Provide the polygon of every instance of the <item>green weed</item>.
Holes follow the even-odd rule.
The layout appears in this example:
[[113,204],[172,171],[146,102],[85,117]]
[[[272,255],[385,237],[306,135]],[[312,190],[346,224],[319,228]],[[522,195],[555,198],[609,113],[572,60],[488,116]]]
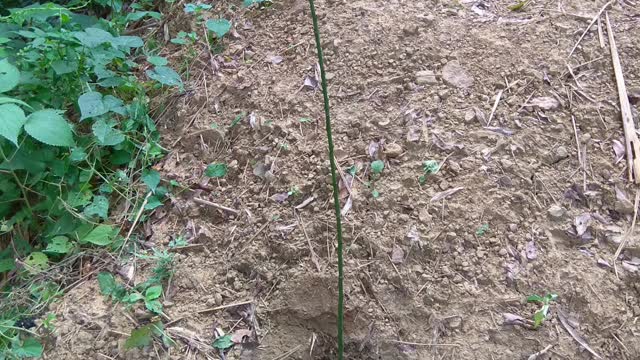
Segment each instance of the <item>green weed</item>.
[[420,184],[422,185],[427,182],[426,181],[428,176],[431,175],[435,174],[439,171],[440,167],[440,166],[437,161],[433,160],[428,160],[423,162],[422,166],[423,170],[423,174],[418,178]]
[[551,302],[556,300],[558,298],[558,294],[550,293],[542,297],[538,295],[532,295],[526,298],[527,302],[540,304],[541,308],[535,312],[533,318],[534,324],[534,328],[539,328],[543,323],[546,319],[551,305]]

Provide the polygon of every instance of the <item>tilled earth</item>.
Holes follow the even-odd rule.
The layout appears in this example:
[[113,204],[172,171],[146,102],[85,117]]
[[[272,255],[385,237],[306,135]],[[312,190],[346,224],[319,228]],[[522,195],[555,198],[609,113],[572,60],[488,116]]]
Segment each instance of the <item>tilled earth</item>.
[[[570,56],[570,52],[605,1],[535,0],[519,11],[510,10],[513,0],[361,1],[317,1],[326,58],[337,156],[342,172],[342,202],[344,213],[347,359],[595,359],[588,349],[604,359],[640,359],[639,230],[631,232],[637,188],[630,184],[619,144],[624,142],[620,109],[603,15],[603,48],[596,22]],[[283,1],[265,9],[233,9],[227,1],[216,3],[210,16],[232,19],[234,26],[220,55],[210,56],[205,44],[191,64],[185,93],[177,97],[158,122],[171,152],[159,166],[165,177],[189,187],[151,217],[147,243],[161,249],[180,235],[192,245],[176,251],[176,272],[163,297],[169,330],[181,345],[166,351],[159,343],[146,349],[124,351],[123,342],[134,327],[136,313],[99,297],[95,278],[72,291],[59,308],[57,341],[48,359],[220,358],[211,347],[215,328],[248,337],[226,354],[226,359],[335,359],[337,277],[334,221],[321,94],[316,81],[316,55],[307,2]],[[640,95],[640,9],[630,1],[615,2],[608,10],[632,103],[637,105]],[[528,322],[540,306],[525,303],[528,295],[558,294],[541,328],[531,329]],[[172,38],[179,30],[203,30],[183,14],[171,18],[166,27]],[[227,163],[229,171],[225,178],[211,180],[202,174],[209,163]],[[425,175],[423,162],[437,161],[439,172]],[[193,201],[194,197],[232,208],[233,212]],[[169,57],[177,63],[186,55],[176,45]],[[628,232],[626,247],[614,265],[614,254]],[[385,169],[376,175],[370,163],[382,159]]]

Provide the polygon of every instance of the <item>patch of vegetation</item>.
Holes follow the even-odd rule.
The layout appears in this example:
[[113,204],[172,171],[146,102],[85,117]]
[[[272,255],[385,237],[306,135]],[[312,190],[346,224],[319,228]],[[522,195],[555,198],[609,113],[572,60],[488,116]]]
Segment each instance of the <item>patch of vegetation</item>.
[[540,309],[535,312],[533,317],[534,325],[535,329],[539,328],[547,318],[548,313],[550,309],[551,302],[556,300],[558,297],[558,295],[553,293],[548,293],[543,297],[535,294],[526,298],[527,302],[532,303],[540,304],[541,305]]
[[488,233],[489,229],[490,229],[489,224],[483,224],[475,231],[476,236],[483,236],[487,231]]
[[[83,1],[61,1],[65,6],[52,3],[30,5],[7,10],[6,16],[0,17],[0,173],[0,235],[4,235],[0,255],[0,272],[2,287],[0,311],[0,353],[9,358],[38,357],[42,352],[42,345],[32,332],[19,321],[24,317],[38,317],[60,294],[58,284],[33,280],[61,261],[81,253],[85,247],[96,246],[112,250],[122,248],[124,240],[116,223],[133,218],[147,198],[144,210],[149,211],[161,206],[169,190],[161,184],[160,174],[150,166],[166,154],[159,142],[159,134],[149,112],[149,95],[159,96],[170,87],[182,89],[181,77],[167,65],[166,59],[158,56],[138,36],[120,35],[128,23],[147,18],[160,18],[160,14],[150,8],[157,2],[141,1],[131,5],[132,12],[124,15],[122,1],[98,0]],[[144,299],[153,310],[162,311],[156,305],[158,290],[150,285],[144,289]],[[101,284],[113,297],[127,292],[103,275]],[[25,284],[30,284],[31,303],[13,301]],[[103,15],[105,10],[114,12],[110,20],[93,16],[95,9]],[[130,212],[115,215],[113,209],[123,203]],[[153,65],[143,73],[138,59]],[[53,318],[47,316],[44,327],[51,327]]]
[[426,181],[428,176],[436,174],[439,170],[440,166],[436,160],[428,160],[423,162],[422,166],[423,170],[423,174],[418,178],[420,184],[422,185],[427,182]]

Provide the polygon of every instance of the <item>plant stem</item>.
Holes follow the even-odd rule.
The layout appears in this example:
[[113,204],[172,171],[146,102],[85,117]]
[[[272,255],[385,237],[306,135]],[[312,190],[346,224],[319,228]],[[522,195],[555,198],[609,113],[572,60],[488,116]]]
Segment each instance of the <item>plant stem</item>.
[[322,90],[324,102],[325,122],[332,181],[335,214],[336,220],[337,251],[338,261],[338,316],[337,323],[338,359],[343,360],[344,356],[344,336],[343,332],[344,328],[344,289],[343,282],[344,278],[343,265],[343,245],[341,215],[339,192],[337,177],[337,167],[334,152],[334,146],[332,136],[328,90],[325,73],[323,55],[317,18],[315,10],[314,0],[309,0],[310,10],[313,24],[315,39],[320,70]]

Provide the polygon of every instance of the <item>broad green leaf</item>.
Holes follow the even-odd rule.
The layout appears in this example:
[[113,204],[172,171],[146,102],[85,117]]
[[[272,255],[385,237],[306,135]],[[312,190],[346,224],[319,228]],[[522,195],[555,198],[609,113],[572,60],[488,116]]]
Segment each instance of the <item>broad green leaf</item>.
[[47,269],[49,265],[48,264],[48,259],[47,255],[41,252],[32,252],[24,261],[27,266],[27,269],[30,273],[35,274],[39,273]]
[[71,127],[64,118],[61,110],[47,109],[37,111],[29,115],[24,126],[26,132],[35,139],[48,145],[70,147],[74,145],[73,135]]
[[224,35],[228,33],[231,28],[231,24],[228,20],[224,19],[211,19],[206,21],[206,27],[215,34],[218,39],[221,39]]
[[0,273],[1,273],[7,272],[13,270],[16,268],[15,263],[15,259],[13,258],[9,258],[5,259],[0,259]]
[[81,243],[91,243],[96,245],[103,246],[107,245],[113,242],[114,232],[114,227],[107,225],[99,225],[93,229],[93,230],[80,240]]
[[88,28],[81,32],[76,32],[72,34],[81,42],[81,44],[90,48],[94,48],[104,43],[110,43],[114,40],[114,36],[108,32],[101,29],[95,28]]
[[69,158],[73,163],[82,161],[86,159],[88,155],[85,150],[84,148],[77,147],[72,149]]
[[232,336],[229,334],[219,337],[213,342],[212,346],[217,349],[224,350],[229,348],[233,346],[235,344],[232,340]]
[[157,299],[161,296],[162,292],[162,286],[160,285],[156,285],[150,287],[146,289],[145,294],[145,300],[149,301]]
[[372,194],[373,198],[379,198],[380,196],[380,195],[379,191],[374,189],[371,194]]
[[483,224],[477,229],[475,234],[478,236],[483,236],[488,230],[489,232],[489,224]]
[[218,178],[224,177],[227,173],[227,165],[222,163],[213,163],[209,165],[208,165],[205,171],[205,174],[207,177]]
[[51,63],[51,66],[57,75],[62,75],[75,72],[78,68],[78,62],[74,61],[64,60],[56,60]]
[[543,312],[540,310],[536,312],[533,317],[534,321],[534,328],[538,328],[543,322],[545,320],[545,316]]
[[148,200],[144,207],[145,210],[152,210],[158,207],[162,206],[162,202],[155,196],[151,196]]
[[79,97],[78,102],[81,114],[81,120],[102,115],[109,111],[103,100],[103,95],[98,92],[92,91],[84,94]]
[[21,105],[28,108],[31,108],[31,106],[24,102],[20,100],[8,97],[0,97],[0,104],[12,103]]
[[20,78],[20,74],[19,70],[6,59],[2,59],[4,60],[0,60],[0,94],[11,90],[17,86],[19,82]]
[[526,300],[528,302],[543,303],[544,301],[544,300],[541,296],[537,295],[534,294],[527,297]]
[[113,76],[109,77],[101,78],[101,79],[97,84],[102,87],[106,88],[110,88],[117,87],[124,84],[125,83],[125,79],[116,76]]
[[24,339],[22,343],[19,347],[14,347],[11,349],[14,355],[20,358],[38,358],[42,356],[44,348],[42,344],[36,339],[32,337],[27,337],[29,338]]
[[135,36],[120,36],[116,38],[112,41],[114,45],[127,48],[135,48],[142,47],[144,44],[143,40],[139,37]]
[[550,294],[545,295],[544,300],[545,303],[550,303],[548,302],[555,301],[558,297],[558,295],[554,293],[550,293]]
[[125,348],[129,349],[147,346],[150,345],[152,338],[152,328],[148,325],[137,329],[133,330],[130,337],[125,341]]
[[171,86],[175,86],[182,87],[183,85],[180,75],[170,68],[165,66],[157,66],[152,70],[147,70],[146,73],[149,78],[155,80],[164,85]]
[[142,179],[143,181],[151,191],[155,191],[159,184],[161,179],[160,174],[158,171],[154,170],[149,170],[145,169],[142,173]]
[[373,174],[381,174],[384,168],[384,162],[380,160],[376,160],[371,163],[371,169]]
[[73,247],[73,245],[66,236],[56,236],[48,242],[47,248],[43,251],[47,253],[64,254],[68,253]]
[[144,299],[144,296],[141,294],[137,292],[132,292],[134,293],[127,294],[122,300],[123,302],[132,304]]
[[18,106],[14,104],[4,104],[0,106],[0,135],[18,146],[18,137],[22,130],[23,125],[26,121],[26,117],[24,111]]
[[109,204],[109,200],[104,196],[99,195],[94,197],[92,203],[85,207],[83,212],[86,217],[91,218],[97,216],[103,219],[107,219],[108,215]]
[[101,293],[106,296],[112,295],[117,287],[116,281],[114,277],[111,273],[102,272],[98,274],[97,278]]
[[164,66],[168,64],[168,60],[164,57],[158,56],[149,56],[148,58],[147,56],[147,61],[155,66]]
[[187,44],[187,40],[186,40],[183,38],[174,38],[170,40],[171,43],[179,45],[183,45]]
[[158,314],[162,313],[162,309],[163,309],[162,303],[158,300],[157,299],[155,300],[145,301],[145,307],[150,311],[154,313]]
[[102,146],[112,146],[117,145],[121,143],[125,140],[125,137],[120,130],[113,128],[113,125],[109,125],[104,119],[98,119],[92,126],[92,130],[94,135]]
[[161,14],[157,12],[151,11],[135,11],[137,12],[132,12],[128,14],[127,13],[126,20],[128,22],[137,21],[142,19],[145,17],[149,17],[157,19],[161,19]]

